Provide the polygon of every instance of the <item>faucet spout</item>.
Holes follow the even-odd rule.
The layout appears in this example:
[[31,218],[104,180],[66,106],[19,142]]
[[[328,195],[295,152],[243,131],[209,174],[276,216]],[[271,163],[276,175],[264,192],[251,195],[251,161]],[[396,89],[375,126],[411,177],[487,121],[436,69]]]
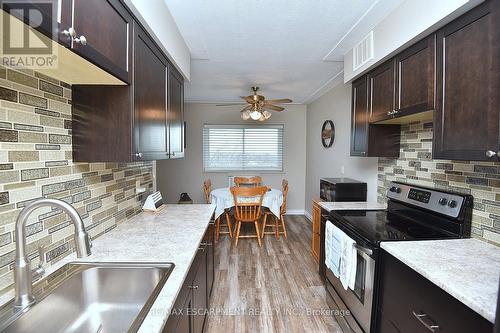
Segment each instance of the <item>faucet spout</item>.
[[14,306],[17,308],[24,308],[35,302],[32,290],[32,272],[30,266],[30,262],[26,248],[26,232],[25,227],[27,219],[35,209],[47,206],[59,208],[67,214],[73,223],[75,230],[74,239],[78,258],[89,256],[91,253],[91,244],[90,239],[86,231],[82,220],[77,211],[69,204],[61,200],[55,199],[42,198],[34,201],[27,205],[20,213],[17,219],[15,227],[16,245],[16,253],[14,263],[15,295]]

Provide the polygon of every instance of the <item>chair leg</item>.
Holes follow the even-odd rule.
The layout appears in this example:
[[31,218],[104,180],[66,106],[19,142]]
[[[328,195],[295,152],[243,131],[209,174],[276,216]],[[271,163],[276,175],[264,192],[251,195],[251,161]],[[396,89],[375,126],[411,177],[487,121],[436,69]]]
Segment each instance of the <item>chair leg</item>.
[[234,237],[233,236],[232,231],[232,227],[230,219],[229,213],[226,212],[225,215],[226,213],[226,220],[229,233],[230,238]]
[[215,222],[216,224],[216,241],[219,241],[220,233],[220,218],[221,217],[217,218]]
[[256,221],[253,223],[255,224],[255,228],[257,236],[259,247],[261,247],[261,238],[260,236],[258,222]]
[[281,222],[283,230],[284,236],[286,239],[287,237],[286,225],[285,223],[284,216],[282,213],[281,218]]
[[263,221],[263,225],[261,233],[261,238],[265,237],[264,236],[265,229],[267,224],[267,214],[264,214]]
[[277,218],[277,217],[274,216],[274,224],[273,228],[275,232],[275,237],[278,241],[280,238],[279,226],[279,222]]
[[237,221],[236,233],[236,237],[235,246],[237,247],[240,231],[241,223],[240,221]]

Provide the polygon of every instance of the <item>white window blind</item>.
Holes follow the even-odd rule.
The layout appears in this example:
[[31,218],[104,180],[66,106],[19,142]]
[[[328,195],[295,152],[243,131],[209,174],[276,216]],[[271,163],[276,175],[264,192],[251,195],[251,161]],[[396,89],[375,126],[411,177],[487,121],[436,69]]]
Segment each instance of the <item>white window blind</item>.
[[234,125],[204,125],[203,134],[203,162],[205,171],[229,171],[250,170],[273,171],[283,171],[283,125],[264,125],[256,126]]

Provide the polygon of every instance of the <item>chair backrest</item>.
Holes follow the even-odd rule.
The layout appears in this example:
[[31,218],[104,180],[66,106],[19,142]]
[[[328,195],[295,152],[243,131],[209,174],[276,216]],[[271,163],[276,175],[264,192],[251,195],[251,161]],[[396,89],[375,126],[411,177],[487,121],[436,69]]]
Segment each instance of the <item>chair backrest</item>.
[[204,181],[203,186],[204,194],[206,203],[209,204],[211,203],[210,195],[211,191],[211,185],[212,187],[211,180],[212,179],[208,179]]
[[239,187],[243,186],[252,187],[256,187],[261,186],[262,180],[263,179],[259,176],[254,176],[256,177],[234,177],[234,180],[235,186]]
[[235,205],[235,216],[236,220],[243,222],[253,222],[261,218],[261,211],[264,194],[268,191],[268,187],[263,186],[261,187],[231,187],[231,192],[233,196]]
[[280,210],[281,214],[285,214],[286,212],[286,206],[288,190],[288,181],[285,179],[283,179],[282,184],[283,202]]

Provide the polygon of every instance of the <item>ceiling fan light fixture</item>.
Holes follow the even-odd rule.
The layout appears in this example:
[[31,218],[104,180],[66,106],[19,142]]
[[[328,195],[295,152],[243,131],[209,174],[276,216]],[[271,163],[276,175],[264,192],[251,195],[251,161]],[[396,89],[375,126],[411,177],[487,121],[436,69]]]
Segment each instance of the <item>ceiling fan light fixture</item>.
[[241,117],[243,120],[247,120],[250,119],[251,115],[250,117],[250,111],[246,110],[247,111],[241,112]]
[[262,113],[262,114],[265,119],[266,120],[270,118],[272,114],[270,111],[264,110]]
[[262,114],[258,110],[254,110],[250,113],[250,117],[254,120],[259,120],[261,118]]
[[258,121],[262,122],[266,120],[268,118],[265,118],[265,117],[262,113],[261,116],[258,120]]

